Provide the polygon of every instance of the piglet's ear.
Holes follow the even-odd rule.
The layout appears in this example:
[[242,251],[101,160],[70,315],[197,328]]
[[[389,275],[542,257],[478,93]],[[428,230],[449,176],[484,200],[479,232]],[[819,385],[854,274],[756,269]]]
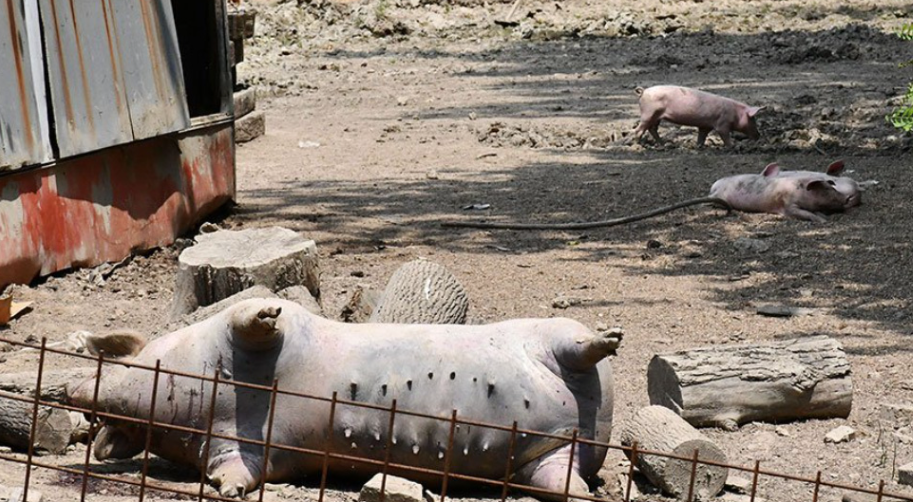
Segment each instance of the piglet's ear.
[[843,171],[844,167],[844,163],[841,159],[830,164],[826,170],[826,174],[834,176],[839,175]]
[[757,115],[758,113],[766,108],[765,106],[760,106],[762,107],[749,107],[747,112],[749,117],[753,117]]
[[778,163],[769,163],[762,172],[762,176],[768,177],[777,176],[780,171]]

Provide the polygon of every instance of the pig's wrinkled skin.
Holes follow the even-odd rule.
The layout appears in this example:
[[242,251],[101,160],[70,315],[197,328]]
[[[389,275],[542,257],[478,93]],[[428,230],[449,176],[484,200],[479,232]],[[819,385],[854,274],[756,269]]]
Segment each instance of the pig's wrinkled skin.
[[731,132],[736,131],[745,134],[752,140],[756,140],[760,137],[757,127],[755,116],[764,107],[753,107],[731,99],[691,88],[665,85],[650,87],[646,89],[637,88],[641,113],[640,123],[634,132],[629,142],[638,141],[648,130],[657,143],[662,143],[657,128],[663,119],[680,125],[697,127],[699,132],[697,142],[698,147],[703,147],[709,132],[715,131],[727,147],[732,145]]
[[[152,366],[160,359],[164,368],[212,376],[221,361],[223,378],[269,386],[276,378],[280,389],[329,398],[335,390],[341,399],[388,406],[397,399],[397,409],[423,412],[447,419],[455,408],[460,418],[509,426],[515,419],[521,429],[568,435],[577,427],[581,438],[608,441],[612,424],[613,382],[607,356],[618,347],[619,335],[595,335],[579,323],[568,319],[527,319],[475,326],[445,325],[342,324],[313,315],[295,303],[277,299],[253,299],[239,303],[202,322],[166,335],[148,344],[132,362]],[[300,454],[271,447],[266,472],[262,473],[263,447],[213,438],[208,465],[203,465],[205,436],[154,428],[150,451],[172,461],[204,470],[223,496],[242,496],[264,481],[282,482],[320,473],[324,456]],[[478,426],[458,425],[453,442],[451,472],[491,479],[504,479],[511,433]],[[513,481],[556,491],[564,491],[570,449],[567,442],[518,433],[513,462]],[[384,460],[390,412],[338,404],[329,448],[332,452]],[[444,471],[450,423],[397,414],[390,462]],[[271,442],[323,451],[329,422],[330,403],[279,394],[275,411]],[[219,383],[213,432],[264,441],[267,430],[270,393]],[[188,377],[160,376],[154,420],[205,430],[213,384]],[[153,382],[151,370],[106,365],[101,379],[98,410],[149,420]],[[94,444],[96,459],[128,458],[144,450],[146,427],[108,421]],[[574,452],[570,493],[588,493],[586,479],[597,474],[607,450],[578,444]],[[331,458],[329,471],[362,477],[381,470],[377,466]],[[94,377],[70,393],[73,402],[89,408],[95,385]],[[437,486],[440,477],[393,470],[389,471]]]
[[733,209],[750,212],[760,212],[780,214],[800,219],[821,222],[826,221],[825,214],[840,212],[860,204],[862,190],[855,180],[847,177],[837,176],[842,172],[844,165],[842,161],[831,163],[825,173],[806,171],[780,171],[779,166],[774,163],[768,165],[761,174],[749,174],[726,177],[715,182],[711,187],[710,196],[726,200]]

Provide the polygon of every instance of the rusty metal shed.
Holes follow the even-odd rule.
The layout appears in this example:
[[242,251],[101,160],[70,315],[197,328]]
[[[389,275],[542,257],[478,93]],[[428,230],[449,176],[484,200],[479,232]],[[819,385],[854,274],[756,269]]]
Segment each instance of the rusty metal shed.
[[228,34],[225,0],[0,0],[0,287],[77,266],[91,266],[124,258],[134,251],[167,245],[235,194],[234,135]]

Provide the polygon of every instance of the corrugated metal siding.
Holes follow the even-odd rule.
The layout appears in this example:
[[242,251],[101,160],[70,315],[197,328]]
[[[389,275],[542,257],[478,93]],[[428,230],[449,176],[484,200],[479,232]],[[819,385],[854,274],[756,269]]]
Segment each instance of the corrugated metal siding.
[[180,68],[180,61],[170,4],[168,0],[39,0],[45,29],[44,34],[57,137],[61,158],[180,130],[190,125]]
[[135,251],[167,245],[235,195],[233,125],[227,121],[205,128],[129,144],[62,161],[46,168],[8,174],[0,179],[0,290],[8,283],[28,283],[37,275],[44,275],[76,266],[94,266],[106,261],[117,261]]
[[0,171],[12,169],[28,164],[40,163],[50,159],[50,152],[44,92],[43,70],[38,37],[39,31],[34,0],[23,2],[19,0],[0,0],[0,88],[3,92],[3,97],[0,101]]
[[116,20],[117,37],[121,45],[121,60],[126,78],[127,91],[135,139],[142,139],[190,127],[190,121],[186,101],[178,45],[171,4],[169,0],[112,1]]

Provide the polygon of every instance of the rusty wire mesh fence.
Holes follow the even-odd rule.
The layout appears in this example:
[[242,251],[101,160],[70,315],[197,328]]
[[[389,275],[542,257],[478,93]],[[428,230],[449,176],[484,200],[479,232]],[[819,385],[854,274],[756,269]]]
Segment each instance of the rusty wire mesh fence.
[[[201,465],[209,465],[212,439],[219,439],[262,448],[261,472],[266,472],[271,449],[316,457],[321,463],[318,502],[324,502],[330,461],[342,461],[371,466],[382,475],[380,497],[384,496],[387,476],[392,472],[439,478],[440,502],[445,502],[451,481],[500,490],[500,500],[504,502],[511,490],[521,490],[532,495],[561,500],[575,499],[602,502],[606,498],[570,491],[571,470],[576,452],[583,446],[623,451],[630,461],[622,490],[623,502],[631,501],[634,476],[638,456],[657,456],[688,463],[691,474],[688,493],[683,495],[684,500],[691,502],[697,498],[694,488],[699,465],[724,468],[745,474],[751,481],[747,494],[752,502],[758,497],[759,482],[777,480],[803,485],[810,494],[810,502],[818,502],[822,491],[827,488],[868,495],[876,502],[889,499],[913,501],[913,495],[886,491],[884,480],[879,481],[877,490],[822,479],[821,471],[813,478],[763,469],[759,461],[750,466],[717,462],[701,458],[698,449],[688,456],[641,449],[635,444],[627,446],[595,441],[580,437],[576,429],[569,435],[553,434],[520,428],[515,420],[510,426],[459,418],[457,410],[452,410],[446,417],[397,408],[396,400],[385,406],[343,399],[335,392],[329,398],[281,389],[275,379],[271,387],[224,379],[218,367],[211,376],[187,373],[162,368],[160,360],[154,367],[66,351],[48,347],[45,339],[40,346],[0,338],[1,343],[38,350],[38,362],[33,396],[0,391],[0,400],[17,401],[31,406],[30,433],[26,455],[0,453],[0,462],[25,466],[21,500],[27,500],[29,490],[34,488],[33,470],[46,469],[80,480],[80,500],[92,500],[88,490],[90,480],[104,481],[138,489],[135,499],[142,502],[150,491],[186,496],[199,500],[234,501],[207,490],[206,469],[201,469],[196,489],[191,491],[155,482],[149,478],[150,452],[154,429],[199,435],[203,440]],[[95,472],[91,462],[94,435],[89,433],[83,464],[78,467],[57,465],[37,459],[35,447],[39,409],[57,409],[86,414],[94,430],[99,421],[112,420],[144,428],[145,440],[138,479]],[[519,437],[538,437],[571,446],[564,490],[550,490],[512,482],[510,474],[520,466],[513,465],[515,448]],[[459,426],[479,427],[495,431],[509,438],[504,463],[504,477],[489,479],[451,471],[455,432]],[[323,402],[329,407],[322,449],[306,448],[276,442],[272,439],[277,396],[289,396]],[[98,409],[98,396],[102,372],[105,365],[118,365],[152,372],[152,396],[148,418],[109,413]],[[391,456],[394,426],[404,416],[434,421],[449,431],[441,469],[425,468],[392,461]],[[214,412],[218,387],[229,386],[268,394],[265,433],[262,439],[224,434],[214,431]],[[189,427],[155,420],[155,404],[161,375],[194,379],[211,384],[204,428]],[[41,398],[42,380],[45,373],[49,354],[92,360],[95,365],[94,396],[89,409]],[[352,407],[384,414],[387,418],[386,444],[374,457],[340,453],[332,448],[334,430],[338,427],[337,414],[340,407]],[[258,489],[256,499],[262,502],[266,490]]]

